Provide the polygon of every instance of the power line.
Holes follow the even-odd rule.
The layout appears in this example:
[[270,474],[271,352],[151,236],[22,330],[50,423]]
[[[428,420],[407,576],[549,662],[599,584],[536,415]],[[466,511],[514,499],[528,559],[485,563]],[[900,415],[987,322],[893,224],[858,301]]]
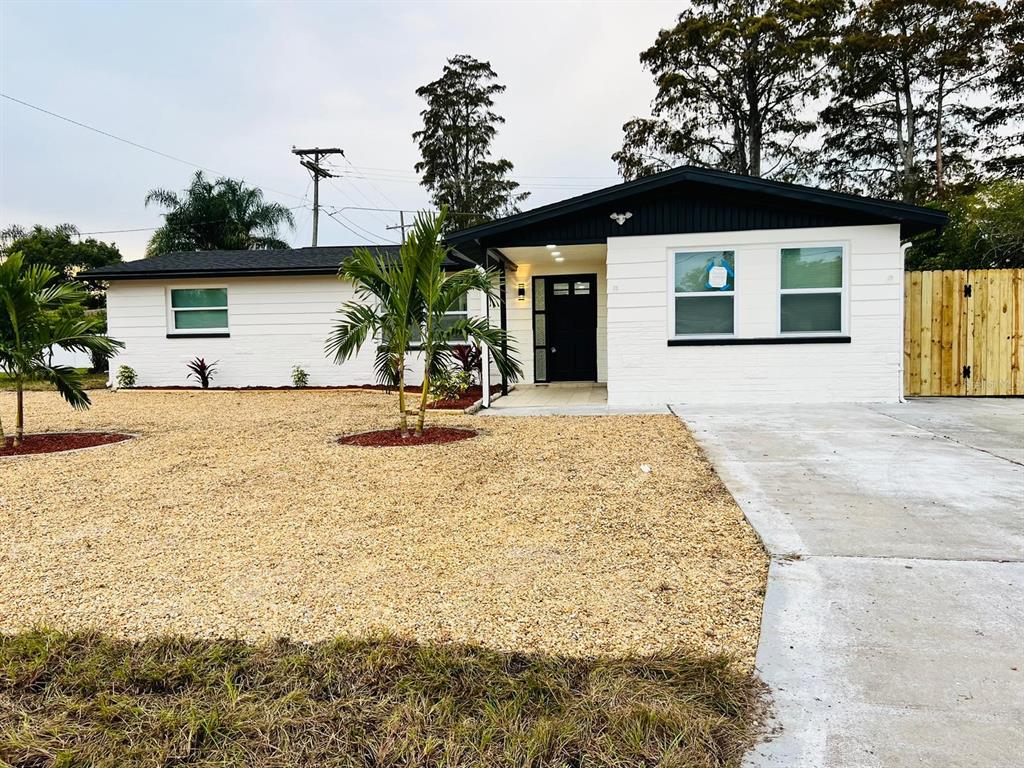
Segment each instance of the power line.
[[[0,91],[0,96],[11,101],[82,128],[154,154],[216,175],[230,177],[231,174],[208,167],[142,144],[81,122],[14,97]],[[257,185],[262,189],[276,194],[302,200],[299,196],[263,185]]]
[[[130,233],[148,231],[154,231],[169,225],[165,224],[154,227],[133,228],[84,232],[76,231],[75,235],[79,237],[89,235]],[[234,220],[226,217],[225,219],[211,220],[196,222],[189,222],[187,226],[225,223]],[[287,209],[291,211],[297,210],[301,208],[308,209],[304,204]]]
[[[367,243],[377,245],[382,244],[378,241],[383,240],[387,244],[398,245],[394,241],[378,236],[374,233],[360,226],[347,217],[341,214],[339,210],[329,211],[325,208],[324,212],[337,223],[354,235],[366,241]],[[353,227],[360,230],[363,234],[354,230]],[[341,215],[341,219],[336,217]]]
[[[366,179],[372,188],[374,188],[390,205],[398,205],[391,199],[381,190],[377,186],[367,179]],[[356,167],[347,157],[343,156],[343,158],[350,167],[358,173],[360,172]]]

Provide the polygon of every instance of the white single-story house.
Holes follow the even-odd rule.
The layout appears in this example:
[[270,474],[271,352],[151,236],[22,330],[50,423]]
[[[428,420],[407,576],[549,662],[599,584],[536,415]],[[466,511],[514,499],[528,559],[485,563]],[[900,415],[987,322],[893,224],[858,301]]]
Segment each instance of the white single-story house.
[[[477,265],[499,271],[500,305],[486,308],[481,296],[472,298],[464,312],[487,315],[508,331],[524,369],[526,385],[579,380],[605,383],[610,407],[682,402],[747,402],[896,401],[901,397],[903,353],[903,239],[945,224],[943,211],[684,166],[453,233],[447,239],[453,269]],[[108,281],[108,332],[127,345],[110,366],[129,365],[137,372],[139,385],[183,385],[188,361],[197,356],[219,361],[216,386],[287,386],[295,364],[309,372],[311,385],[374,384],[371,348],[339,367],[325,357],[323,347],[339,306],[353,297],[353,288],[336,277],[338,266],[352,251],[350,246],[284,250],[177,253],[95,269],[87,277]],[[377,249],[385,256],[394,256],[395,245]]]

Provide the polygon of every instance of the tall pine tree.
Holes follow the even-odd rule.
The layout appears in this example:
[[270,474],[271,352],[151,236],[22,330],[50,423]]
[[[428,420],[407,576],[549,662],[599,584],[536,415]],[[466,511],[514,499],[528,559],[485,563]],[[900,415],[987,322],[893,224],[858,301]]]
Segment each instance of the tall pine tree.
[[491,144],[504,118],[493,111],[493,98],[505,90],[490,65],[467,55],[457,55],[448,60],[439,79],[417,89],[416,94],[426,101],[426,108],[422,111],[423,129],[413,134],[422,158],[414,167],[422,176],[422,183],[430,191],[435,207],[447,206],[450,212],[447,229],[461,229],[517,212],[529,193],[519,191],[519,184],[508,177],[514,166],[508,159],[491,159]]
[[722,169],[748,176],[793,179],[803,178],[814,158],[800,141],[814,130],[816,124],[805,113],[805,105],[820,94],[824,82],[823,63],[843,0],[693,0],[691,7],[681,13],[675,26],[661,31],[654,44],[639,57],[654,76],[658,87],[650,118],[636,118],[625,124],[623,148],[612,156],[624,178],[635,178],[682,163]]
[[833,53],[833,100],[820,116],[825,129],[822,177],[832,188],[915,203],[943,196],[949,183],[973,183],[977,173],[977,161],[993,137],[986,127],[987,110],[981,97],[993,67],[994,42],[1003,16],[998,4],[981,0],[869,0],[858,7],[842,31],[840,40]]

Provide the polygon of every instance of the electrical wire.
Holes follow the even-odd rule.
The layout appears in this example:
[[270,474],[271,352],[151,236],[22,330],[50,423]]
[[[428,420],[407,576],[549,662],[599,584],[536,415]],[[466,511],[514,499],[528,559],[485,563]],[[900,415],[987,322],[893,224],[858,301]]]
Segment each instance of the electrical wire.
[[[340,213],[337,209],[330,211],[321,206],[321,210],[330,218],[354,235],[364,240],[369,244],[376,245],[381,245],[381,239],[386,244],[399,245],[396,241],[381,237],[357,224],[347,217]],[[357,229],[366,234],[361,234],[354,229]]]
[[[231,176],[231,174],[208,167],[116,135],[30,103],[1,92],[1,97],[47,115],[51,116],[71,124],[148,152],[219,176]],[[303,200],[303,198],[288,192],[257,184],[263,190],[295,199]],[[245,181],[244,177],[240,180]]]

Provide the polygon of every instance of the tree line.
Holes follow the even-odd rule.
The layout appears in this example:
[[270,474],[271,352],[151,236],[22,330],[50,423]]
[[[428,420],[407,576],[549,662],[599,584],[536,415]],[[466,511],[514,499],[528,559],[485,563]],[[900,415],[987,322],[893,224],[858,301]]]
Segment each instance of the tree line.
[[[908,268],[1024,267],[1024,0],[694,0],[638,57],[658,86],[649,114],[625,121],[622,146],[611,156],[627,181],[683,164],[947,209],[952,223],[942,232],[918,236],[908,254]],[[447,232],[518,212],[529,195],[513,177],[513,162],[494,155],[493,143],[504,120],[494,101],[506,89],[489,63],[461,53],[448,59],[438,78],[416,89],[423,102],[422,127],[411,135],[421,155],[415,167],[434,207],[448,209]],[[261,190],[229,177],[210,181],[199,171],[183,193],[155,188],[144,199],[165,209],[164,223],[149,240],[146,256],[173,251],[287,247],[280,232],[295,225],[290,209],[264,199]],[[115,247],[91,240],[73,242],[74,227],[63,225],[54,229],[8,230],[0,253],[22,250],[28,263],[44,257],[61,272],[121,259]]]

